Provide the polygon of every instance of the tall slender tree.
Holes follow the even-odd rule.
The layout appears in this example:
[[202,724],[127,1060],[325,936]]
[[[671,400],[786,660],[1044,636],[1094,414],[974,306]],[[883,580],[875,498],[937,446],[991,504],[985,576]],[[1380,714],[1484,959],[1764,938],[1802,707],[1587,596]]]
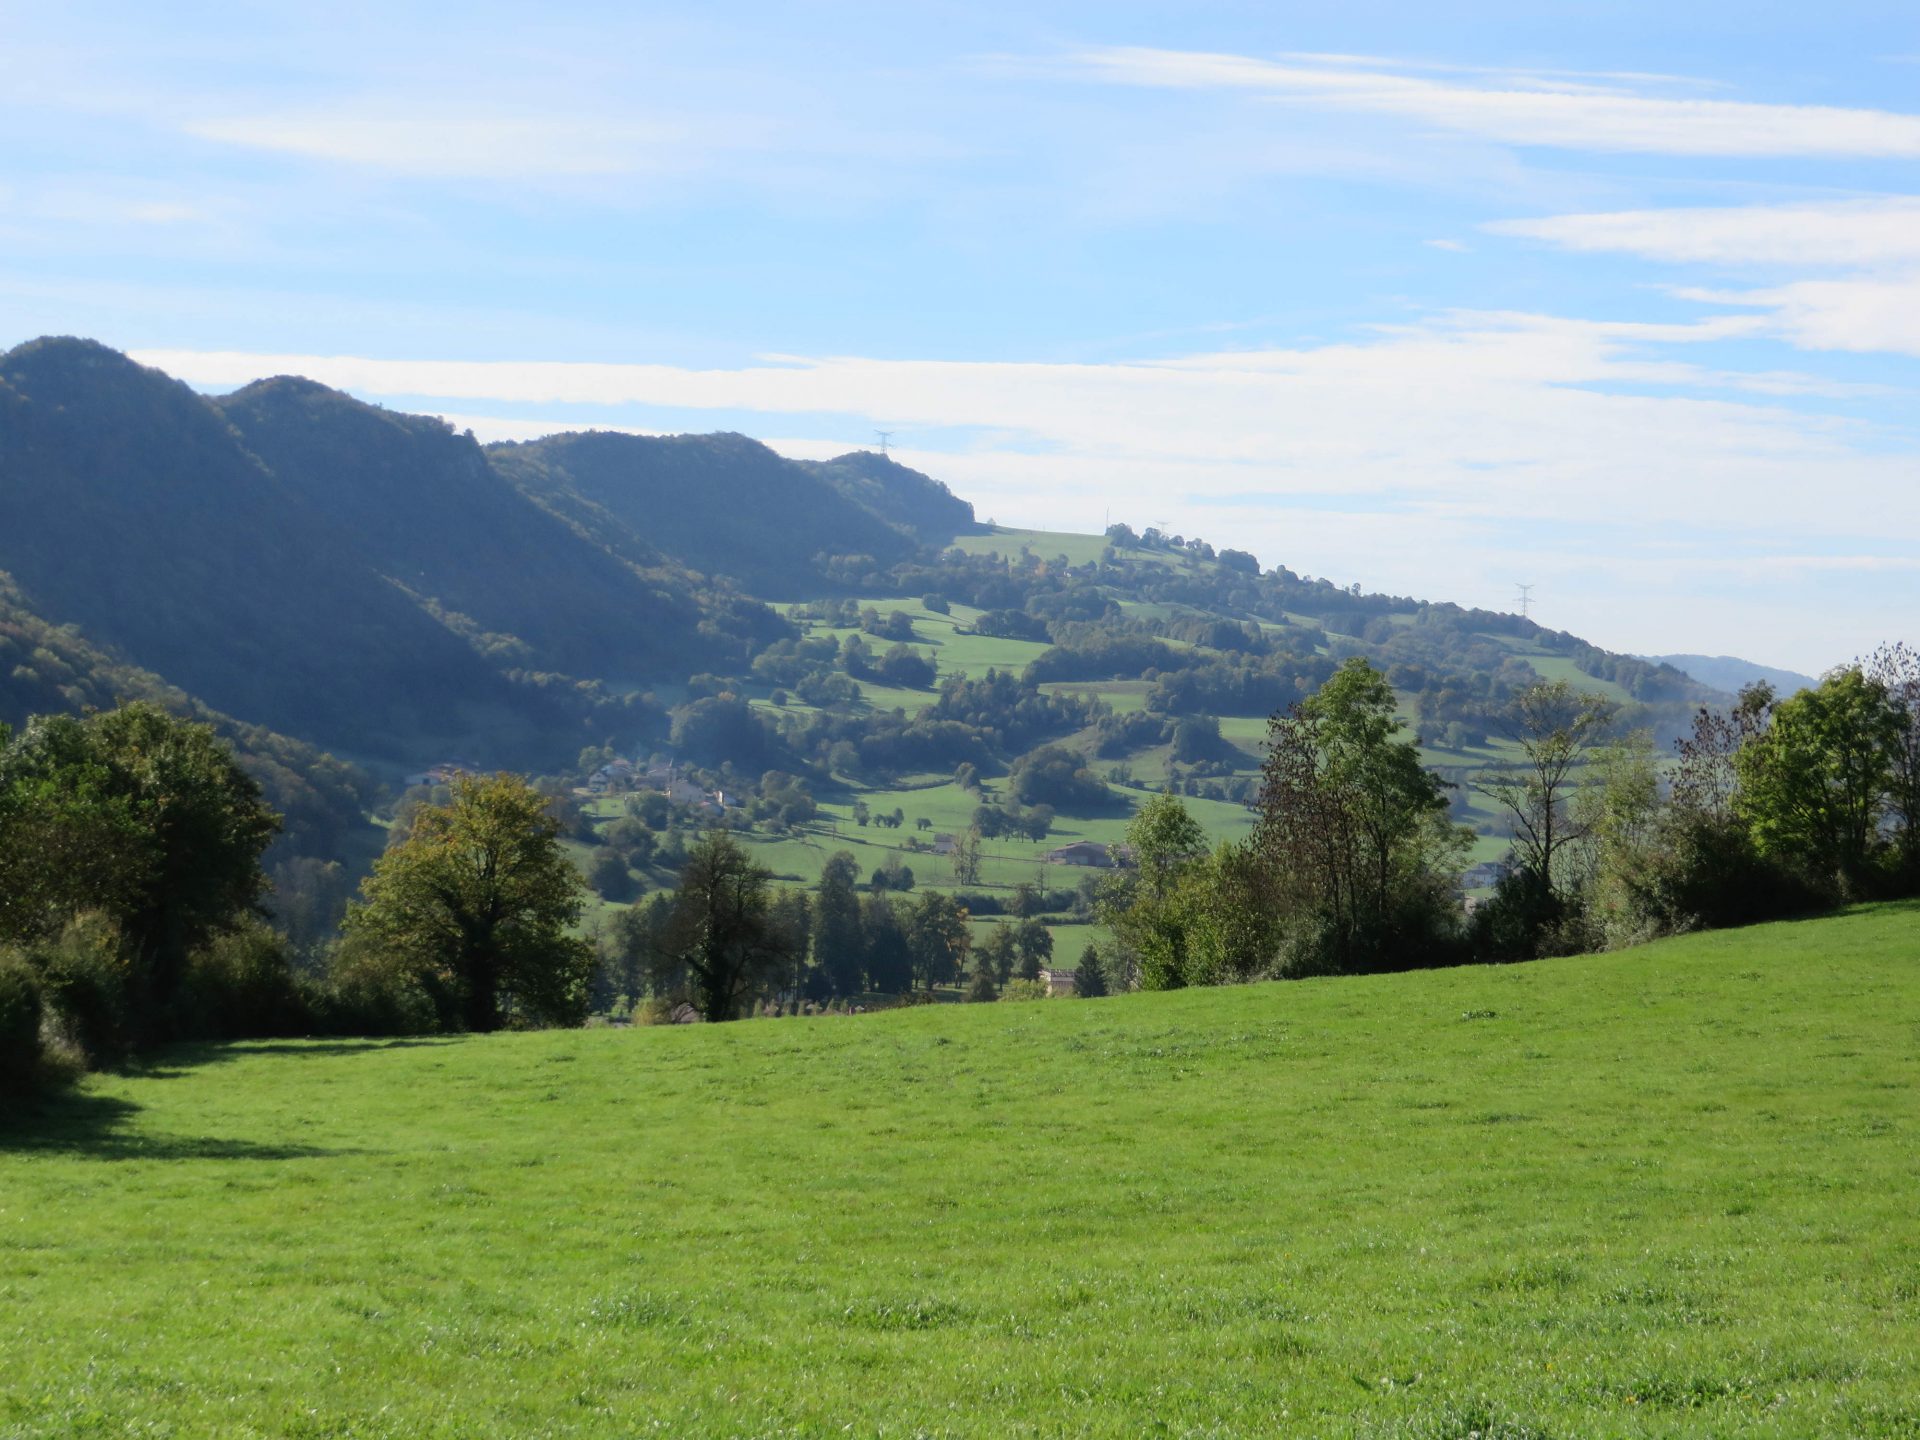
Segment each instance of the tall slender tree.
[[1513,848],[1520,866],[1549,900],[1560,899],[1565,861],[1570,849],[1587,837],[1587,826],[1571,803],[1581,781],[1581,767],[1589,752],[1603,741],[1618,707],[1603,697],[1576,689],[1564,680],[1530,684],[1512,698],[1500,727],[1522,752],[1522,763],[1514,770],[1486,772],[1473,786],[1504,810],[1513,828]]
[[855,994],[864,989],[866,942],[860,901],[858,863],[849,852],[841,851],[830,857],[823,868],[815,904],[814,947],[815,966],[809,978],[809,995],[816,1000]]

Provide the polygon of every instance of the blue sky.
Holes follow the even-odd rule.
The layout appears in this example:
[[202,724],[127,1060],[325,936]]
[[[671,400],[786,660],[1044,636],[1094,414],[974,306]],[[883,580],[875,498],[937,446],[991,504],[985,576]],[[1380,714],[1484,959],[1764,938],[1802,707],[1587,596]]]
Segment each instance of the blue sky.
[[94,335],[209,390],[292,370],[502,438],[584,426],[749,432],[792,454],[831,455],[894,429],[896,448],[1002,522],[1095,530],[1105,516],[1197,534],[1345,584],[1503,608],[1531,580],[1538,618],[1621,650],[1726,652],[1815,671],[1920,626],[1920,10],[1905,4],[1294,4],[514,6],[0,4],[0,345],[48,332]]

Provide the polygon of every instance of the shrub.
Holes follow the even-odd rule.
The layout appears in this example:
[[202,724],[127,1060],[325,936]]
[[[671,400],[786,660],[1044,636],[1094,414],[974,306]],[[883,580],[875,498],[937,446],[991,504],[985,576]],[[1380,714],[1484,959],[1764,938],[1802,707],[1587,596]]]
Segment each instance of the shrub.
[[1760,854],[1746,827],[1735,821],[1682,812],[1671,818],[1643,863],[1621,878],[1626,904],[1653,933],[1672,934],[1699,928],[1717,928],[1809,914],[1830,906],[1836,897],[1795,868]]
[[313,1005],[315,1029],[331,1034],[398,1035],[430,1033],[439,1029],[439,1009],[417,975],[377,946],[355,937],[346,937],[334,951],[324,996]]
[[642,1001],[631,1012],[632,1023],[636,1025],[653,1026],[671,1024],[674,1002],[665,996],[652,996]]
[[26,957],[37,973],[54,1036],[80,1054],[86,1064],[97,1066],[123,1057],[131,1048],[135,1027],[132,971],[121,930],[110,917],[100,912],[87,912],[74,917],[54,939],[29,949]]
[[37,977],[31,968],[18,956],[0,957],[0,1092],[19,1092],[30,1088],[40,1077],[43,1004]]
[[1007,983],[999,996],[1000,1000],[1017,1002],[1043,1000],[1048,998],[1048,988],[1038,980],[1014,978]]
[[622,854],[610,846],[598,849],[589,874],[589,884],[605,900],[616,903],[630,902],[637,895],[638,889]]
[[282,938],[263,925],[252,924],[218,937],[190,957],[178,1006],[179,1033],[188,1038],[207,1039],[298,1035],[311,1032],[314,1020],[289,964]]

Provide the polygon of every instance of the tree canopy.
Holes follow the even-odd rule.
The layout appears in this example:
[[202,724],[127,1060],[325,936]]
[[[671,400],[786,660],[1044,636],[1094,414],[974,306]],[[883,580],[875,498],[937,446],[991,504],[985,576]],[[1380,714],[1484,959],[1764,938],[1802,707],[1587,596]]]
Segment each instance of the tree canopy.
[[456,776],[448,803],[420,808],[407,838],[380,858],[347,916],[347,941],[359,962],[396,968],[425,989],[448,1026],[483,1032],[511,1023],[576,1024],[585,1018],[593,956],[591,947],[568,933],[581,914],[585,887],[559,842],[560,826],[546,798],[519,776]]

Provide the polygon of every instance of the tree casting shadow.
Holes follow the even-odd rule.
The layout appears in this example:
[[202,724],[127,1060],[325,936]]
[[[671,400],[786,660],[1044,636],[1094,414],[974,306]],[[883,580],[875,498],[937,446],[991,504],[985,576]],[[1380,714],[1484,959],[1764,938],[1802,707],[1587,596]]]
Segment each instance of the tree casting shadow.
[[18,1102],[0,1115],[0,1155],[64,1154],[109,1161],[170,1160],[280,1161],[363,1153],[356,1150],[285,1143],[266,1143],[210,1136],[137,1134],[126,1127],[142,1107],[124,1098],[75,1091]]
[[189,1042],[172,1045],[146,1059],[129,1062],[123,1070],[142,1079],[175,1079],[199,1069],[262,1055],[287,1055],[316,1058],[348,1055],[374,1051],[440,1046],[458,1042],[456,1035],[412,1038]]

